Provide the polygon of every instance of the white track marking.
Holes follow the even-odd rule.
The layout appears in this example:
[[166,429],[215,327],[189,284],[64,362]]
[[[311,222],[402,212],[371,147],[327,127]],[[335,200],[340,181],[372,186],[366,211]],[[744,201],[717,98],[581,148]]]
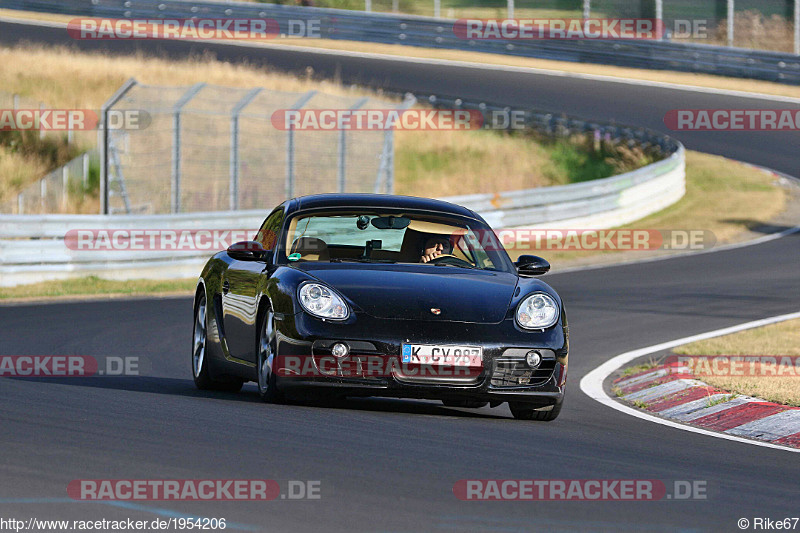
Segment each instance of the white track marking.
[[648,263],[679,258],[692,257],[707,254],[733,250],[762,244],[776,240],[792,234],[800,232],[800,226],[796,226],[777,233],[768,235],[751,240],[738,243],[734,243],[704,250],[682,252],[659,256],[615,263],[592,265],[588,265],[576,267],[567,267],[562,269],[551,275],[558,275],[573,272],[593,270],[614,267]]
[[581,390],[589,397],[611,408],[638,418],[670,427],[713,437],[765,447],[799,453],[800,449],[775,444],[768,442],[752,440],[737,436],[685,425],[680,423],[665,419],[621,403],[607,395],[602,385],[607,377],[626,364],[640,357],[685,344],[755,328],[793,319],[800,318],[800,312],[797,312],[754,321],[679,339],[631,351],[613,357],[584,376],[580,383]]

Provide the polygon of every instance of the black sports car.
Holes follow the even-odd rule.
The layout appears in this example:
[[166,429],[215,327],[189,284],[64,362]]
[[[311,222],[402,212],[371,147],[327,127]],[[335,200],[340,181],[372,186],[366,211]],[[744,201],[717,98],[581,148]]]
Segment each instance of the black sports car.
[[438,399],[448,406],[469,407],[497,406],[507,401],[516,419],[554,420],[558,415],[564,398],[568,356],[568,321],[559,294],[534,276],[546,273],[551,265],[537,256],[522,256],[514,264],[487,223],[474,211],[445,202],[420,198],[384,195],[326,194],[292,199],[281,204],[266,218],[254,241],[237,243],[211,257],[199,279],[194,303],[193,376],[199,389],[239,390],[245,381],[256,381],[261,399],[275,403],[289,396],[380,396]]

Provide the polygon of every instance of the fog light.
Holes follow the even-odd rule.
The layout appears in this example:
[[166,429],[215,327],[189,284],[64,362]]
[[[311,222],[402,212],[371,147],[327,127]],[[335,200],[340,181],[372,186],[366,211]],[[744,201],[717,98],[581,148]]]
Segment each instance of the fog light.
[[332,347],[331,351],[333,356],[340,358],[347,356],[349,352],[349,349],[347,345],[343,343],[335,343]]
[[527,365],[531,368],[537,368],[541,364],[542,360],[541,354],[537,351],[529,351],[526,355],[526,361]]

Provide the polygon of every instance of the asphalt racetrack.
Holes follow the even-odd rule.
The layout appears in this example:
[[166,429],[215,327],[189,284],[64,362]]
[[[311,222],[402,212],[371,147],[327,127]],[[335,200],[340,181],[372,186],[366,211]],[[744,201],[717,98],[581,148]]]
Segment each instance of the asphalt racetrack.
[[[125,377],[0,379],[0,517],[68,519],[135,518],[190,516],[226,518],[230,529],[269,531],[638,531],[738,531],[737,519],[760,517],[776,519],[800,516],[797,502],[800,455],[686,432],[626,416],[586,397],[577,386],[582,376],[615,354],[681,337],[797,310],[800,293],[800,233],[754,246],[639,264],[547,275],[544,279],[561,293],[569,312],[571,336],[569,387],[562,415],[552,424],[513,421],[506,406],[476,410],[446,408],[435,402],[368,399],[346,401],[333,407],[264,405],[250,384],[239,394],[198,392],[192,383],[190,365],[192,310],[189,298],[0,306],[0,355],[43,355],[138,356],[145,375]],[[520,72],[500,72],[291,52],[223,45],[141,42],[136,45],[178,56],[207,46],[224,59],[245,59],[299,72],[310,64],[320,76],[338,72],[343,80],[554,109],[590,118],[606,119],[663,129],[663,114],[670,108],[784,108],[797,104]],[[65,488],[74,479],[255,479],[275,479],[284,489],[289,480],[319,480],[321,500],[260,502],[72,502]],[[674,481],[705,481],[707,499],[647,501],[505,502],[459,501],[452,489],[461,479],[656,479],[671,487]],[[698,133],[678,136],[689,148],[720,154],[798,175],[798,138],[798,133]],[[24,39],[56,44],[71,41],[63,30],[0,23],[0,43],[11,44]],[[79,42],[81,48],[131,49],[131,43]]]

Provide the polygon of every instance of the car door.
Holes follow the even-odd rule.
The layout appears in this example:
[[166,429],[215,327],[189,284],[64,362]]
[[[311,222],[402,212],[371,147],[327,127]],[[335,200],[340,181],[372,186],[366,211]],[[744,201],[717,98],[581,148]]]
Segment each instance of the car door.
[[[230,356],[241,361],[255,363],[256,359],[257,311],[257,293],[261,275],[267,275],[267,261],[246,261],[234,260],[223,275],[222,284],[222,302],[224,327]],[[267,250],[274,250],[283,220],[284,211],[282,204],[268,216],[255,238]]]

